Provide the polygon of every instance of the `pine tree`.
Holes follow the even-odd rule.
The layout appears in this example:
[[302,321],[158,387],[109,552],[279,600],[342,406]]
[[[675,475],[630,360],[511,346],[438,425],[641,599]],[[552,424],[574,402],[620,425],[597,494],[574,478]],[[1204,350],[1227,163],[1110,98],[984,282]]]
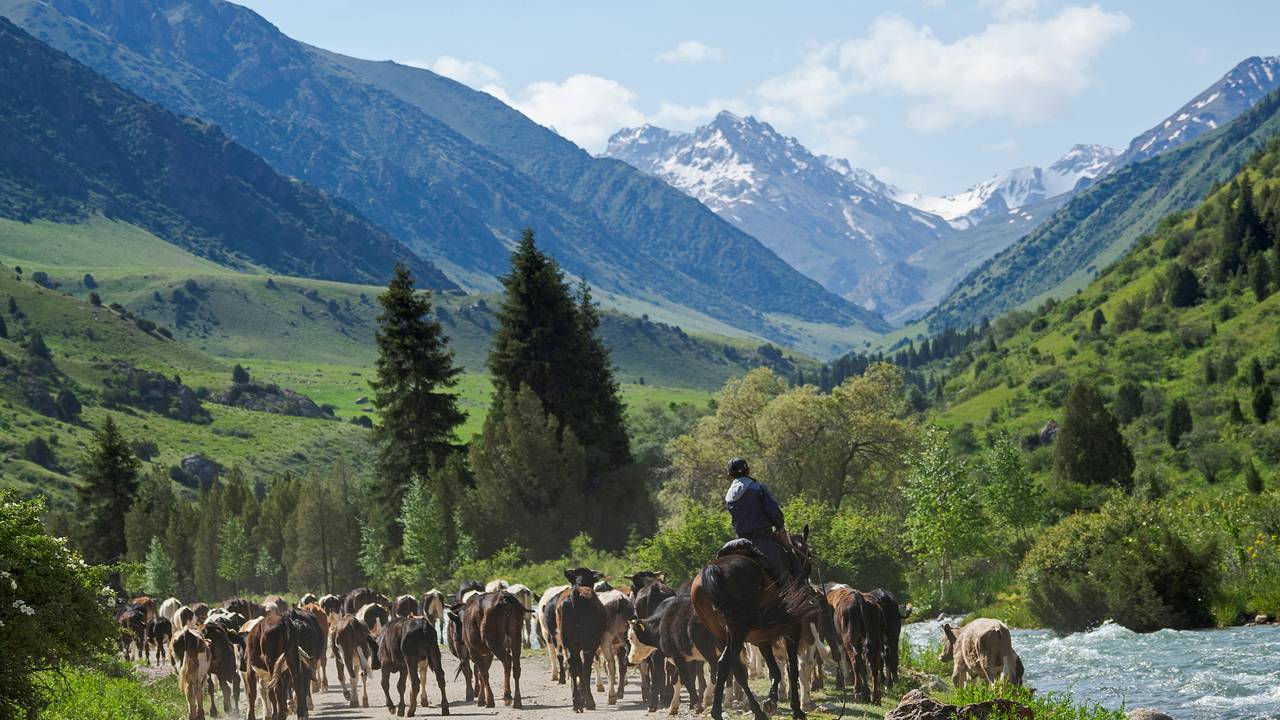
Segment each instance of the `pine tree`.
[[573,427],[579,437],[590,438],[586,446],[588,471],[593,473],[610,470],[629,464],[632,459],[624,415],[624,406],[621,400],[609,351],[599,334],[600,319],[597,307],[592,298],[588,284],[584,281],[580,284],[578,296],[578,309],[579,341],[584,345],[579,372],[583,384],[581,391],[586,397],[587,425]]
[[199,500],[192,549],[192,579],[198,597],[219,597],[227,592],[226,585],[218,571],[221,532],[224,518],[220,492],[207,490]]
[[556,417],[545,411],[537,395],[526,385],[515,391],[501,386],[481,435],[472,443],[470,457],[475,479],[474,498],[466,505],[476,516],[467,525],[474,533],[479,555],[488,555],[512,543],[528,550],[532,559],[541,560],[559,557],[568,543],[580,530],[587,506],[584,490],[587,476],[584,452],[571,428],[564,428]]
[[31,334],[27,344],[27,351],[33,357],[48,361],[52,359],[52,355],[51,351],[45,342],[41,333],[37,331]]
[[1170,446],[1176,449],[1179,445],[1181,438],[1193,429],[1193,421],[1190,409],[1186,400],[1178,397],[1170,406],[1166,420],[1166,438]]
[[1107,320],[1101,308],[1096,308],[1091,319],[1090,330],[1093,335],[1098,335],[1101,331],[1107,322]]
[[630,450],[622,420],[622,407],[607,350],[596,334],[600,319],[586,287],[575,296],[566,283],[556,262],[537,247],[532,230],[526,230],[512,258],[511,271],[502,279],[506,293],[497,314],[499,324],[488,363],[496,387],[506,387],[514,394],[527,385],[541,402],[545,410],[585,442],[590,473],[593,477],[630,462]]
[[0,317],[0,338],[8,338],[8,330],[7,325],[3,317]]
[[1255,357],[1251,359],[1250,370],[1250,383],[1251,387],[1256,388],[1264,384],[1266,380],[1265,375],[1265,371],[1259,359]]
[[416,292],[410,269],[398,263],[387,289],[378,299],[382,309],[375,338],[379,349],[375,379],[370,383],[374,393],[373,404],[380,414],[380,423],[374,428],[374,439],[379,448],[375,500],[383,515],[375,520],[382,523],[391,549],[399,548],[401,532],[395,520],[406,490],[414,478],[426,478],[432,467],[442,461],[451,448],[456,429],[467,417],[458,407],[457,396],[451,392],[461,371],[454,363],[454,357],[440,324],[431,317],[432,306],[429,292]]
[[1192,270],[1178,263],[1174,263],[1170,268],[1168,275],[1168,301],[1171,306],[1176,308],[1193,306],[1200,300],[1203,294],[1199,281]]
[[1239,401],[1237,398],[1232,398],[1230,411],[1229,412],[1230,423],[1239,425],[1245,423],[1245,421]]
[[1085,382],[1079,382],[1069,391],[1064,404],[1064,417],[1056,438],[1055,453],[1055,472],[1060,479],[1085,484],[1113,484],[1131,490],[1135,465],[1133,456],[1114,416],[1106,409],[1103,398],[1095,387]]
[[176,567],[172,559],[166,551],[159,537],[152,536],[144,563],[144,590],[148,595],[163,597],[171,596],[177,591],[177,574]]
[[1249,277],[1251,286],[1257,301],[1261,302],[1269,296],[1272,279],[1272,269],[1264,253],[1258,253],[1251,261],[1249,267]]
[[1127,381],[1118,388],[1115,406],[1115,413],[1119,421],[1123,424],[1128,424],[1142,415],[1144,410],[1141,386],[1132,381]]
[[1246,488],[1249,493],[1254,494],[1262,494],[1264,487],[1264,483],[1260,473],[1252,459],[1250,459],[1246,469]]
[[82,544],[86,561],[96,564],[109,564],[125,558],[127,548],[124,524],[126,515],[131,508],[139,482],[138,475],[139,463],[109,413],[93,438],[93,442],[82,477],[83,483],[78,489],[78,512],[85,520]]
[[1255,417],[1259,424],[1265,424],[1270,418],[1273,407],[1273,395],[1271,389],[1268,385],[1264,384],[1258,386],[1255,390],[1252,400],[1252,406]]
[[253,549],[250,547],[243,523],[239,517],[231,516],[224,521],[219,531],[218,576],[230,584],[237,595],[244,588],[247,581],[252,577],[255,561]]

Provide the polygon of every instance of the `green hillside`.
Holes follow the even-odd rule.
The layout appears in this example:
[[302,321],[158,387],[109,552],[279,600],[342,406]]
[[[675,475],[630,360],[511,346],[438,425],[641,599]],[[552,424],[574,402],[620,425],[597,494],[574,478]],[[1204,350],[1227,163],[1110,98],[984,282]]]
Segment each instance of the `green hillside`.
[[[945,405],[938,420],[949,427],[988,427],[988,434],[1006,431],[1022,439],[1035,434],[1050,420],[1061,421],[1066,392],[1079,381],[1094,383],[1107,399],[1136,458],[1138,485],[1156,483],[1183,493],[1240,489],[1251,462],[1265,478],[1280,470],[1280,429],[1274,417],[1255,413],[1255,397],[1269,394],[1280,379],[1280,297],[1276,294],[1280,221],[1280,145],[1273,143],[1238,178],[1221,187],[1197,210],[1167,218],[1152,235],[1142,237],[1128,256],[1104,269],[1094,281],[1066,301],[1047,301],[1036,310],[1011,313],[992,324],[993,344],[972,349],[955,362],[945,386]],[[1190,412],[1189,428],[1170,438],[1170,416],[1183,401]],[[1048,475],[1051,448],[1034,451],[1032,465]],[[1245,209],[1242,194],[1251,187],[1252,211]]]
[[263,159],[230,140],[215,126],[178,116],[126,92],[78,62],[35,39],[9,21],[0,18],[0,63],[9,68],[0,77],[0,217],[77,222],[98,214],[124,220],[219,264],[243,268],[263,267],[300,276],[371,282],[383,281],[397,261],[408,262],[428,287],[456,287],[431,265],[350,208],[310,186],[276,173]]
[[1247,160],[1280,132],[1280,93],[1272,93],[1231,123],[1178,148],[1124,168],[1075,196],[1046,222],[975,270],[952,291],[926,317],[931,330],[969,325],[1051,297],[1061,297],[1087,285],[1097,271],[1122,257],[1135,241],[1170,213],[1189,210],[1199,204],[1216,185],[1232,177]]

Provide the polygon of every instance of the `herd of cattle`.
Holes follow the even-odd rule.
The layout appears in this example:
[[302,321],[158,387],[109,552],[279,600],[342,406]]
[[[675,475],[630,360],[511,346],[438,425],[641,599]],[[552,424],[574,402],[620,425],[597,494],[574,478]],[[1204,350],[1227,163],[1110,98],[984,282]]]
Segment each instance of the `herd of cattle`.
[[[418,707],[429,708],[428,673],[435,676],[442,716],[450,713],[439,637],[455,657],[466,682],[466,700],[492,709],[496,703],[489,672],[495,659],[503,669],[503,702],[520,709],[521,649],[537,643],[548,651],[552,680],[571,685],[573,710],[596,709],[590,683],[595,669],[595,692],[607,692],[607,703],[616,704],[627,683],[627,666],[638,667],[641,697],[651,712],[665,705],[673,716],[679,711],[683,689],[696,713],[709,703],[712,687],[704,677],[704,667],[713,674],[723,645],[694,611],[688,586],[668,587],[663,573],[646,571],[627,576],[628,586],[613,588],[600,573],[582,567],[566,571],[566,582],[536,595],[527,586],[496,580],[486,585],[466,583],[451,597],[437,590],[391,598],[364,587],[341,596],[304,594],[294,606],[274,594],[260,604],[238,597],[217,606],[138,596],[117,611],[124,657],[169,663],[176,669],[191,720],[204,719],[204,690],[208,690],[210,714],[217,716],[216,689],[221,690],[223,711],[239,710],[242,686],[248,703],[247,718],[254,720],[260,694],[266,719],[283,720],[291,712],[304,719],[313,706],[312,693],[329,686],[326,658],[332,653],[342,693],[352,707],[368,706],[368,675],[379,670],[387,711],[413,717]],[[842,584],[815,586],[822,608],[805,627],[800,640],[800,681],[790,690],[807,710],[812,707],[809,693],[824,683],[824,663],[832,663],[838,687],[850,677],[856,699],[877,702],[899,674],[899,639],[903,619],[911,613],[888,591],[861,592]],[[955,660],[957,685],[973,680],[1021,682],[1022,665],[1013,652],[1007,627],[975,621],[957,631],[945,626],[943,660]],[[781,641],[767,647],[747,646],[742,662],[756,675],[767,669],[772,682],[771,701],[778,696],[778,662],[787,659]],[[391,674],[398,674],[395,702],[390,687]]]

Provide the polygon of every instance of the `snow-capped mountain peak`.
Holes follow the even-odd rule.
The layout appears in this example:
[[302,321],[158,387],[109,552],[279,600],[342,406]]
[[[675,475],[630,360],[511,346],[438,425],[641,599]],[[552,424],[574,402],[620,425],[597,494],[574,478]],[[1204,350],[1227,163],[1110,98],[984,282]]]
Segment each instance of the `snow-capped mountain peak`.
[[1099,145],[1074,145],[1066,154],[1046,168],[1026,166],[999,173],[959,193],[943,196],[930,196],[893,189],[893,197],[899,201],[941,216],[957,229],[964,229],[972,226],[986,217],[999,212],[1015,211],[1028,205],[1073,191],[1083,181],[1089,181],[1104,173],[1121,151]]

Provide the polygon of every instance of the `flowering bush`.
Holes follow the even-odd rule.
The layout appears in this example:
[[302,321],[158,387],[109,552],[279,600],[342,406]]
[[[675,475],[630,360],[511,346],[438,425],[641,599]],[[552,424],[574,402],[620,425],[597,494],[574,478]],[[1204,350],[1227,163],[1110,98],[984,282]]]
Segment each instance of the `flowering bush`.
[[98,653],[111,650],[117,633],[110,610],[115,594],[103,586],[104,570],[87,566],[76,552],[69,548],[65,539],[46,536],[41,520],[43,501],[23,501],[10,491],[0,490],[0,659],[0,717],[33,717],[47,702],[51,688],[46,686],[60,669],[92,659]]

